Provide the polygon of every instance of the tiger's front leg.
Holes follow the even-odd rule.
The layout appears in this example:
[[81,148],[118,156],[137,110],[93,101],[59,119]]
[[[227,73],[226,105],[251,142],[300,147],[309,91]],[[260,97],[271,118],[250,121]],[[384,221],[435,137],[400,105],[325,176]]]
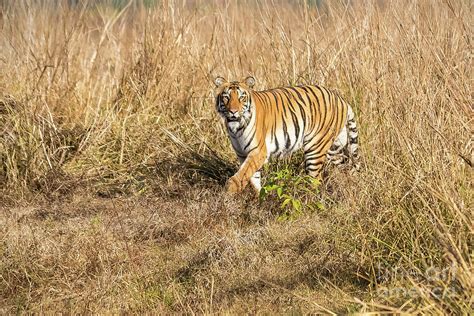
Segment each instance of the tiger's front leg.
[[254,154],[252,153],[247,157],[240,167],[239,171],[227,181],[226,189],[228,193],[238,193],[242,191],[247,185],[250,181],[253,176],[260,170],[265,162],[266,158],[266,151],[263,147],[261,150],[256,149],[257,153]]

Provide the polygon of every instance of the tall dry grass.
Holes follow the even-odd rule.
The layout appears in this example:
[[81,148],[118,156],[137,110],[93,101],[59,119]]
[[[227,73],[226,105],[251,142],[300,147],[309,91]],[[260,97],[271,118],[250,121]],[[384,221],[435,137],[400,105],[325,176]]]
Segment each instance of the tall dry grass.
[[[472,68],[472,5],[471,1],[386,1],[342,2],[230,1],[94,2],[72,5],[62,1],[1,1],[0,65],[0,179],[3,208],[0,253],[2,311],[68,310],[72,311],[145,310],[204,312],[257,310],[311,312],[421,311],[438,314],[471,312],[472,305],[473,216],[472,159]],[[258,204],[248,193],[231,200],[218,190],[235,168],[235,160],[213,106],[211,79],[217,74],[236,79],[249,74],[256,76],[258,89],[302,83],[318,83],[339,91],[354,107],[359,125],[363,162],[362,171],[355,175],[331,169],[322,194],[312,197],[325,203],[327,210],[286,224],[274,221],[278,207],[270,202]],[[116,206],[117,201],[135,196],[131,205]],[[75,259],[67,256],[68,249],[77,253]],[[139,203],[157,197],[147,207]],[[97,195],[113,202],[96,201]]]

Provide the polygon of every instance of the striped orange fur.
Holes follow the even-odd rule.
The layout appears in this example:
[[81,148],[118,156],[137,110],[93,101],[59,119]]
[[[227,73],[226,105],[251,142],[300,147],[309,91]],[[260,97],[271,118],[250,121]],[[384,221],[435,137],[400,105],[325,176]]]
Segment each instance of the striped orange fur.
[[357,158],[358,150],[358,137],[354,114],[350,105],[335,93],[321,86],[312,85],[278,88],[261,91],[254,91],[255,78],[247,77],[243,82],[235,81],[229,82],[221,77],[217,77],[215,83],[217,88],[216,109],[225,121],[230,141],[241,163],[240,168],[236,174],[230,178],[227,184],[227,190],[232,193],[241,192],[250,181],[257,192],[261,189],[260,176],[260,169],[271,157],[281,157],[303,148],[305,160],[305,167],[309,175],[320,179],[324,162],[328,159],[336,164],[341,163],[349,158]]

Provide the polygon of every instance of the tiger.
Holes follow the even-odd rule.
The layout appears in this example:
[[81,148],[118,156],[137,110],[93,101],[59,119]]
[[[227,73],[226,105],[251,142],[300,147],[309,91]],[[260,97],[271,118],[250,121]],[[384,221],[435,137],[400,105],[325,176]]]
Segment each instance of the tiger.
[[250,182],[257,194],[261,189],[261,169],[270,159],[284,157],[302,148],[304,152],[305,168],[308,175],[321,181],[323,166],[327,159],[337,165],[349,160],[354,161],[354,167],[358,169],[358,131],[353,108],[336,93],[318,85],[305,85],[276,88],[260,91],[253,90],[256,80],[252,75],[241,81],[229,81],[219,76],[214,81],[216,88],[215,106],[218,113],[222,117],[232,146],[240,162],[240,169],[226,182],[226,191],[233,194],[241,192]]

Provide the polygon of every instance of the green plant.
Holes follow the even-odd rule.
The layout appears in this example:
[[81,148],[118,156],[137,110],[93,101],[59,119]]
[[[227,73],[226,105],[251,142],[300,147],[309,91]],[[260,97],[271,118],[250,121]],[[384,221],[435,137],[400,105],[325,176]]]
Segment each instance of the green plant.
[[324,205],[317,198],[319,191],[320,181],[307,175],[294,175],[289,168],[285,168],[271,173],[267,182],[262,188],[260,192],[260,200],[266,199],[269,196],[276,196],[280,204],[282,212],[278,217],[278,221],[294,220],[304,214],[304,210],[307,209],[312,212],[316,210],[324,210]]

